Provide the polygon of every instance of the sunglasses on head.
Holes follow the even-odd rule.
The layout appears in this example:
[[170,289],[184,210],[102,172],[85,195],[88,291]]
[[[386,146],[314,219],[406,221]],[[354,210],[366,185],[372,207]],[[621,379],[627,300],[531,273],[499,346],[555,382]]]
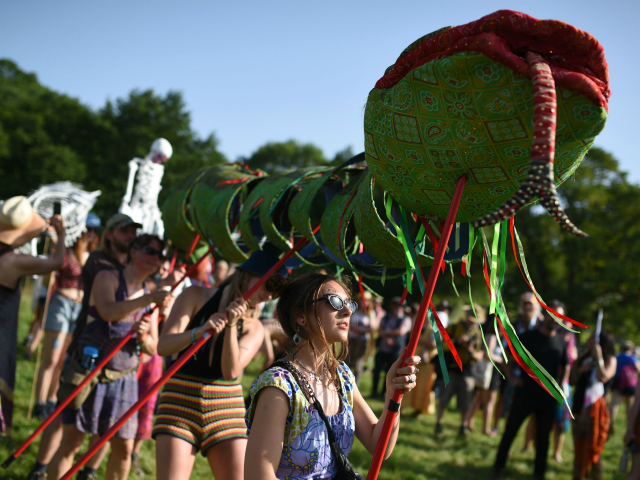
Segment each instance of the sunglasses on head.
[[146,254],[150,256],[157,256],[160,260],[164,260],[164,256],[161,251],[158,250],[148,245],[139,249],[139,251],[141,251]]
[[346,304],[351,313],[356,313],[358,306],[357,302],[349,299],[344,301],[340,296],[333,294],[325,294],[310,303],[314,303],[325,300],[330,304],[332,308],[339,311],[343,309]]

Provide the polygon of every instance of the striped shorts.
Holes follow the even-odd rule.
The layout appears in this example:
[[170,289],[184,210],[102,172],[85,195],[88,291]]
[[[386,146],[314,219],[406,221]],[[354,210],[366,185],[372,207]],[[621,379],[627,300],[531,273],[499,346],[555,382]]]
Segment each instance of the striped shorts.
[[247,429],[244,418],[245,408],[241,385],[237,381],[209,380],[180,374],[176,374],[166,384],[159,398],[156,418],[152,433],[153,439],[162,434],[177,437],[193,445],[205,456],[208,449],[223,441],[236,438],[247,439]]

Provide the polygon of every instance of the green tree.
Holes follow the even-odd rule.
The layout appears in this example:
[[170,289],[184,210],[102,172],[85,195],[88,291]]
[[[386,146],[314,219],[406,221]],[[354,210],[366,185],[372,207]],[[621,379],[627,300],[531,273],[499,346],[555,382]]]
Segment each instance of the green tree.
[[252,169],[261,169],[269,173],[274,173],[280,171],[315,166],[323,166],[329,164],[321,149],[310,143],[302,144],[294,140],[290,140],[286,142],[270,142],[262,146],[249,157],[241,160],[243,162],[248,164]]
[[39,84],[36,75],[21,71],[15,63],[6,59],[0,61],[0,199],[27,194],[42,184],[65,180],[81,183],[88,190],[102,190],[94,210],[104,219],[117,211],[126,187],[129,160],[136,156],[145,157],[154,139],[163,137],[170,141],[174,150],[173,156],[166,164],[163,188],[164,193],[188,171],[227,161],[217,149],[218,142],[213,134],[203,139],[192,130],[190,115],[179,92],[169,92],[164,96],[155,94],[152,90],[131,92],[127,98],[110,101],[100,110],[94,111],[71,97],[54,92]]
[[[591,148],[574,176],[566,181],[558,190],[562,205],[571,220],[590,236],[586,238],[577,238],[568,234],[540,207],[528,207],[516,215],[516,225],[522,238],[530,272],[538,290],[546,301],[557,298],[567,304],[569,316],[588,325],[594,325],[598,308],[604,308],[604,326],[620,337],[640,338],[640,325],[636,318],[640,309],[640,272],[637,267],[640,256],[640,186],[628,182],[625,172],[621,172],[617,161],[612,155],[599,148]],[[513,307],[517,302],[517,294],[527,289],[515,262],[511,260],[507,274],[504,297],[508,297]]]

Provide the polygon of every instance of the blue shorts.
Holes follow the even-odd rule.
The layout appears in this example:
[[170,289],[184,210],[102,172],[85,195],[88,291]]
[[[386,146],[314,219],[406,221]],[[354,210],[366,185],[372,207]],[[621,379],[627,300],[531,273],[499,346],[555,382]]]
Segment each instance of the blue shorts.
[[66,333],[73,333],[77,317],[80,313],[83,303],[74,301],[55,293],[50,300],[49,307],[45,324],[45,330]]

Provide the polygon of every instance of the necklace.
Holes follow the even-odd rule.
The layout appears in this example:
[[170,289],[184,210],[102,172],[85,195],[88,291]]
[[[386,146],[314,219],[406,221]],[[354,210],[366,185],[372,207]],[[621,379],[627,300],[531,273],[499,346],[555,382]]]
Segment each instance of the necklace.
[[319,381],[324,381],[327,373],[327,369],[326,362],[324,363],[322,373],[317,373],[313,371],[308,368],[297,358],[295,354],[291,350],[291,354],[297,364],[301,366],[307,373],[311,379]]

